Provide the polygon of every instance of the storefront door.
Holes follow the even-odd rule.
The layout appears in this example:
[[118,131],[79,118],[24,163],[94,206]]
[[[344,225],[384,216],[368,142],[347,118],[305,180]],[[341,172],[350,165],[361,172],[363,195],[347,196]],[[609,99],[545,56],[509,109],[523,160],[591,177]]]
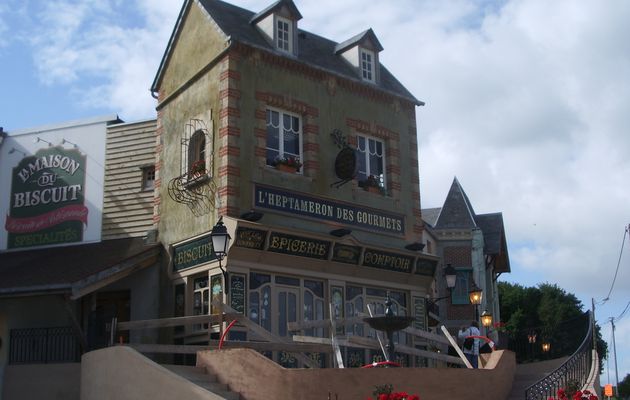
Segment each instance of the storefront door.
[[[274,303],[274,311],[273,315],[275,316],[274,333],[282,337],[286,337],[290,335],[286,325],[290,322],[296,322],[302,320],[300,303],[300,289],[296,287],[275,286],[273,290],[274,294],[273,297],[276,301]],[[292,354],[285,352],[277,352],[278,354],[274,355],[277,362],[285,367],[298,367],[297,361]]]

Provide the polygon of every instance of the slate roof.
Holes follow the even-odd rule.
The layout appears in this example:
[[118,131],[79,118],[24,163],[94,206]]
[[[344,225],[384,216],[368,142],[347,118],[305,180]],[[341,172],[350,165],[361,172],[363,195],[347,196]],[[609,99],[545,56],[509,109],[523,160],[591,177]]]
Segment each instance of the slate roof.
[[382,51],[383,49],[382,45],[381,45],[372,29],[371,28],[335,46],[335,54],[338,54],[358,44],[366,38],[366,37],[373,42],[376,47],[378,51]]
[[467,196],[456,177],[455,177],[438,218],[434,226],[437,229],[471,229],[476,227],[475,216],[474,210]]
[[435,225],[437,221],[439,215],[442,209],[443,208],[437,208],[421,209],[421,213],[423,221],[431,227],[433,228]]
[[146,252],[156,251],[157,245],[145,246],[142,238],[128,238],[124,239],[109,240],[96,243],[12,252],[7,252],[0,254],[0,295],[23,293],[43,292],[53,290],[69,291],[74,283],[122,263],[130,258]]
[[482,232],[484,240],[484,253],[488,255],[493,255],[498,257],[495,261],[495,272],[510,272],[510,267],[502,213],[476,214],[465,192],[456,178],[454,178],[452,185],[442,208],[422,209],[422,219],[434,229],[470,229],[479,228]]
[[[203,7],[229,41],[237,42],[273,53],[279,56],[290,58],[308,65],[359,83],[382,90],[388,93],[405,99],[419,105],[425,105],[415,97],[380,63],[380,81],[376,84],[363,81],[349,63],[340,56],[334,53],[338,43],[303,30],[298,29],[298,55],[295,57],[276,50],[263,36],[250,21],[258,14],[219,0],[198,0],[193,6],[197,3]],[[185,14],[185,10],[191,0],[186,0],[183,7],[157,73],[151,89],[154,92],[158,91],[162,74],[166,65],[179,30],[182,25],[182,19]],[[369,30],[360,34],[365,35]],[[278,5],[274,3],[271,7]]]

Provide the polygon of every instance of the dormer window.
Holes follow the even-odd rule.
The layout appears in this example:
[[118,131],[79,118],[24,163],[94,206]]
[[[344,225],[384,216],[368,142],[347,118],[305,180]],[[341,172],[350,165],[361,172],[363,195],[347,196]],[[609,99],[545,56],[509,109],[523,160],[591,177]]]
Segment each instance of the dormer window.
[[279,0],[252,17],[250,21],[258,30],[273,48],[289,55],[297,56],[298,51],[297,40],[297,23],[302,17],[292,0]]
[[286,19],[281,17],[277,17],[276,30],[276,43],[278,49],[285,52],[292,53],[292,25],[293,25],[292,21]]
[[355,70],[358,76],[364,81],[374,83],[379,83],[379,52],[384,50],[371,28],[348,40],[335,46],[335,53],[344,58]]
[[363,79],[371,82],[375,81],[374,76],[375,78],[374,67],[374,53],[368,50],[364,49],[360,49],[361,67],[361,73]]

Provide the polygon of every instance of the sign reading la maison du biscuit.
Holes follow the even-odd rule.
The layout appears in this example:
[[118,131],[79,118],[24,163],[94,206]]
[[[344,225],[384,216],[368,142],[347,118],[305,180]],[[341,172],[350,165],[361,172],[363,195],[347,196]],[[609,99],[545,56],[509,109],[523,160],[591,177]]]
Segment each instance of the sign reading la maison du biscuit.
[[331,221],[364,229],[398,235],[403,235],[405,231],[404,219],[402,215],[365,207],[315,197],[308,195],[260,185],[255,185],[255,207],[267,209],[327,221]]
[[7,248],[19,248],[66,243],[79,242],[83,240],[84,226],[87,226],[88,210],[85,204],[85,184],[86,156],[81,154],[78,149],[68,149],[59,146],[41,149],[33,156],[24,157],[12,171],[10,210],[5,222],[5,228],[8,233]]

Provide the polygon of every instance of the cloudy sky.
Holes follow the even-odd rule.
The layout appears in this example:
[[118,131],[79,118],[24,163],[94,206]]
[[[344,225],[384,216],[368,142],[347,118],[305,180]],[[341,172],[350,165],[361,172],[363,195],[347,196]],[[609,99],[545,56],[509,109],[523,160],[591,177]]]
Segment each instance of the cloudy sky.
[[[417,109],[422,203],[423,208],[441,206],[453,178],[457,176],[478,213],[503,211],[513,272],[500,279],[530,286],[549,281],[576,295],[589,307],[593,297],[599,304],[613,288],[608,301],[598,305],[596,315],[611,348],[610,317],[619,317],[630,300],[630,239],[620,257],[625,228],[630,222],[630,19],[630,2],[623,0],[533,0],[475,1],[393,0],[371,4],[362,0],[295,0],[303,16],[301,28],[341,42],[372,26],[384,48],[380,60],[427,106]],[[181,5],[181,0],[6,0],[0,3],[0,85],[2,96],[0,124],[6,131],[112,113],[127,121],[154,117],[155,103],[149,89]],[[616,333],[620,381],[630,370],[630,321],[629,312],[617,322]],[[257,12],[272,0],[233,0],[234,4]],[[614,382],[614,364],[610,362],[610,380]],[[619,261],[616,283],[612,284]],[[605,372],[601,382],[609,382]]]

